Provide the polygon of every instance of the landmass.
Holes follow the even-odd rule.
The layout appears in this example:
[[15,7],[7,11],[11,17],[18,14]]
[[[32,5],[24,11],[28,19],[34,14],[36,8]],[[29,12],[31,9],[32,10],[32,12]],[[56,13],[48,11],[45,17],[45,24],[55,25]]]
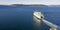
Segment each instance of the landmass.
[[24,4],[12,4],[12,6],[45,6],[47,5],[39,4],[28,4],[30,5]]
[[14,6],[12,7],[19,6],[45,6],[54,7],[52,6],[56,7],[60,6],[60,5],[51,5],[39,4],[13,4],[9,5],[0,5],[1,6]]
[[53,7],[52,6],[56,7],[60,6],[60,5],[47,5],[49,6]]

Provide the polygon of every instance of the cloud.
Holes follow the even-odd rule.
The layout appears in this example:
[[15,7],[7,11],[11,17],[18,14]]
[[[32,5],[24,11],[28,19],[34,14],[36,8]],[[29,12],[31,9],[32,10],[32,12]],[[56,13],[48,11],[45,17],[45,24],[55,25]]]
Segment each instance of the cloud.
[[0,0],[0,4],[4,5],[15,4],[48,4],[46,5],[53,4],[60,4],[60,0]]
[[19,2],[0,2],[1,5],[6,5],[15,4],[19,4]]
[[38,2],[0,2],[1,5],[5,5],[16,4],[41,4]]

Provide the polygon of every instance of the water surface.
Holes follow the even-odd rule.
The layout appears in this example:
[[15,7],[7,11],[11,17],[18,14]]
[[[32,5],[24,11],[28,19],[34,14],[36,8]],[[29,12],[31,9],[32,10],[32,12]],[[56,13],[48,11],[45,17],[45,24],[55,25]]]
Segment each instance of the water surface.
[[60,11],[60,7],[50,7],[42,6],[36,7],[38,6],[34,7],[36,6],[0,6],[0,30],[49,30],[50,27],[46,25],[46,24],[42,22],[42,23],[39,21],[35,21],[39,19],[34,18],[33,15],[34,9],[38,9],[38,11],[40,11],[44,14],[45,18],[46,19],[51,22],[60,26],[59,22],[60,24],[60,13],[59,15]]

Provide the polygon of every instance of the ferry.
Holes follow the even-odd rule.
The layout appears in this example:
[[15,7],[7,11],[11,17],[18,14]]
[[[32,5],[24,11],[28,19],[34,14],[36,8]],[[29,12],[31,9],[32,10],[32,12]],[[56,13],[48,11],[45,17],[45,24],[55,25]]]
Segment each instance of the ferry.
[[44,17],[42,13],[43,12],[40,12],[36,10],[36,12],[35,10],[33,14],[36,18],[40,19],[44,19]]

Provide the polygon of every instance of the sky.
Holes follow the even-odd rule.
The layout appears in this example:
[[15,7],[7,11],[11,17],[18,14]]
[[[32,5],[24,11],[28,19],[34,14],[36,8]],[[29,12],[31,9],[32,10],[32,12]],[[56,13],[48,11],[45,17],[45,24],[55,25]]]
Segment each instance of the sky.
[[60,5],[60,0],[0,0],[0,5],[5,5],[16,4],[41,4],[52,5]]

